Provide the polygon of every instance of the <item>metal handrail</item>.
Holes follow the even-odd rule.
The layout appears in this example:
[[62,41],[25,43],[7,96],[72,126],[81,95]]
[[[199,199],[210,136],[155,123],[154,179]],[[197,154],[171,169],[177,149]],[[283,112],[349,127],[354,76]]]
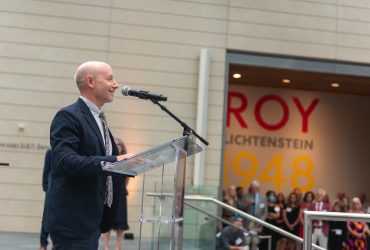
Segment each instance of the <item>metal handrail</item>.
[[[249,214],[235,208],[218,200],[214,198],[200,195],[185,195],[185,200],[202,201],[211,202],[234,212],[249,220],[260,224],[264,226],[289,238],[302,243],[305,241],[303,239],[280,228],[255,217]],[[148,193],[145,195],[151,196],[164,197],[168,196],[172,196],[172,194],[166,193]],[[322,250],[327,250],[315,244],[310,244],[317,249]]]
[[[212,214],[190,203],[185,201],[184,203],[188,206],[205,214],[208,216],[223,222],[224,223],[241,230],[246,234],[249,234],[249,232],[243,228],[240,228],[232,223],[218,216]],[[268,250],[271,250],[272,238],[272,236],[270,235],[265,235],[261,236],[257,236],[261,239],[267,239],[268,241]]]
[[370,214],[352,213],[327,212],[313,211],[304,211],[304,231],[303,250],[309,250],[312,243],[312,220],[342,221],[346,221],[350,220],[353,221],[370,222]]

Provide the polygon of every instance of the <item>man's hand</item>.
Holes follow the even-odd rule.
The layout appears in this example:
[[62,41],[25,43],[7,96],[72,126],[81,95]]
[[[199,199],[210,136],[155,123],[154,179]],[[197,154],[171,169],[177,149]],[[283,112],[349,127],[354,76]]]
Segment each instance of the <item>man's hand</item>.
[[118,155],[117,157],[117,161],[125,160],[126,159],[134,155],[135,154],[129,153],[122,155]]
[[[117,161],[126,160],[126,159],[131,157],[135,154],[129,153],[126,154],[117,156]],[[141,164],[145,163],[145,159],[141,157],[135,157],[133,161],[133,163],[140,164]]]

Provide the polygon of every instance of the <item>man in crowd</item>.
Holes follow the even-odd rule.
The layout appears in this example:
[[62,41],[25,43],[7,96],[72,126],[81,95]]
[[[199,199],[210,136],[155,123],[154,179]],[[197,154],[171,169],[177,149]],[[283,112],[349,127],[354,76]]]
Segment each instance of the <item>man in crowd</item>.
[[220,235],[218,236],[216,249],[219,250],[245,250],[246,248],[247,243],[246,242],[246,238],[244,234],[243,225],[243,220],[240,216],[236,215],[235,215],[232,220],[233,220],[233,226],[230,225],[225,227],[222,231]]
[[[329,225],[327,221],[319,221],[317,220],[312,222],[313,231],[312,232],[312,243],[317,244],[323,248],[327,248],[328,239],[329,231]],[[330,211],[330,206],[329,204],[325,202],[326,191],[323,189],[319,188],[316,194],[314,202],[309,206],[308,210],[313,211]]]
[[[253,180],[250,185],[248,191],[243,196],[242,200],[237,203],[237,208],[261,220],[265,220],[267,216],[267,205],[265,195],[260,195],[260,184],[257,180]],[[251,250],[255,250],[258,249],[259,239],[258,235],[263,229],[262,225],[249,220],[244,219],[244,227],[249,231],[249,235],[247,240],[250,244]]]

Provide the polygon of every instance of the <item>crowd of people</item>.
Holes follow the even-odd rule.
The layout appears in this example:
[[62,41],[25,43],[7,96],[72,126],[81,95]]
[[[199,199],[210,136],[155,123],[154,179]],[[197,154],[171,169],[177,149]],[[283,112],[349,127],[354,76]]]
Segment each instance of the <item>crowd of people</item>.
[[[360,213],[370,213],[370,206],[366,199],[366,193],[360,192],[357,197],[348,198],[344,192],[338,192],[337,196],[330,199],[326,191],[320,188],[315,191],[309,191],[302,193],[300,189],[296,188],[287,194],[270,190],[263,194],[260,191],[260,183],[254,179],[246,191],[241,187],[229,186],[224,192],[223,201],[228,204],[244,212],[254,216],[271,224],[302,238],[303,236],[304,210],[317,211],[326,211]],[[363,250],[370,249],[370,225],[363,222],[318,221],[312,221],[312,242],[324,248],[331,250]],[[302,248],[302,244],[299,243],[257,223],[252,222],[244,218],[241,230],[245,232],[246,238],[245,244],[239,241],[239,245],[235,245],[235,239],[226,241],[223,238],[223,231],[230,227],[229,223],[223,223],[223,228],[219,236],[218,249],[249,249],[254,250],[258,249],[262,250],[267,249],[267,240],[262,240],[263,236],[271,236],[271,250],[297,250]],[[225,208],[222,213],[223,219],[231,223],[235,223],[235,213]]]

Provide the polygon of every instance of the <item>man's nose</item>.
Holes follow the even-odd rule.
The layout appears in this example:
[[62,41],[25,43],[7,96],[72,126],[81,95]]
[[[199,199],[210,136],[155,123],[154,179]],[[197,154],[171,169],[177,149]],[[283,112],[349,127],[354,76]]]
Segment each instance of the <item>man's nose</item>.
[[119,87],[119,83],[115,80],[114,79],[113,86],[114,88],[118,88]]

